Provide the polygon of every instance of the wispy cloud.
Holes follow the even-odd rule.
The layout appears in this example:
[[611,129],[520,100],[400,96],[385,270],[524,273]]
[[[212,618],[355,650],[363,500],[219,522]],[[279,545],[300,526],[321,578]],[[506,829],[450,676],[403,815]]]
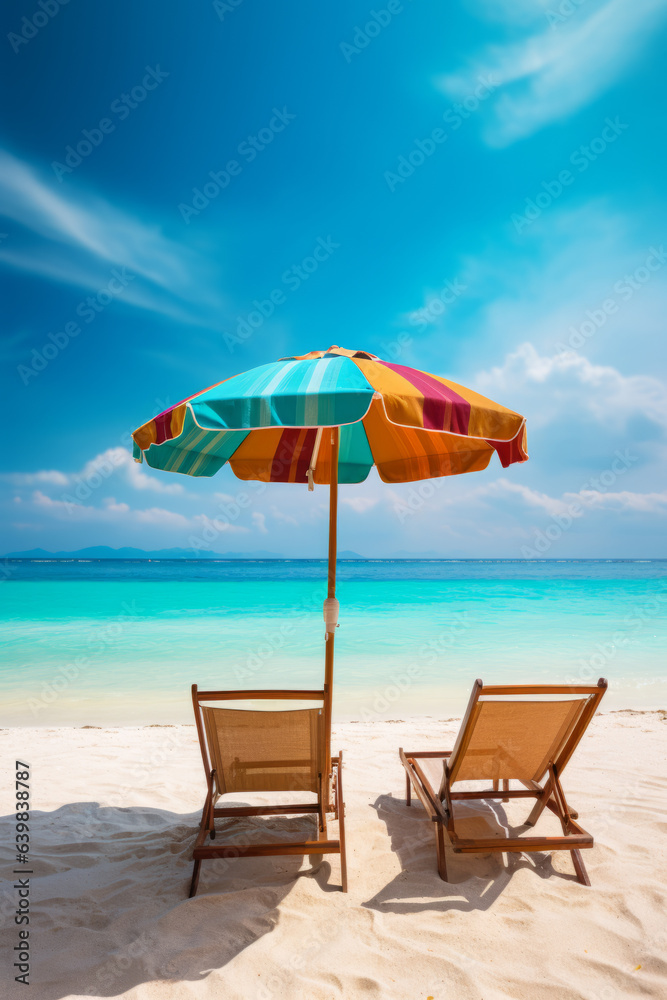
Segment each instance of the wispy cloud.
[[251,521],[260,533],[265,534],[269,534],[266,524],[266,514],[256,511],[251,514]]
[[597,508],[621,511],[625,510],[653,514],[667,515],[667,491],[660,492],[638,493],[626,491],[611,493],[588,492],[584,491],[581,495],[586,502]]
[[[492,357],[526,340],[535,344],[542,353],[551,353],[572,341],[572,332],[591,320],[586,310],[598,310],[606,300],[613,299],[617,308],[591,336],[575,336],[571,346],[594,356],[613,352],[615,362],[622,363],[626,354],[635,365],[647,363],[649,338],[658,338],[667,301],[666,288],[667,264],[651,272],[647,283],[645,265],[651,246],[660,247],[660,232],[655,213],[625,214],[603,197],[583,202],[564,202],[547,210],[520,239],[503,231],[476,238],[477,246],[464,247],[454,264],[440,265],[441,272],[456,275],[449,285],[463,284],[466,290],[455,302],[444,285],[444,298],[425,290],[423,299],[396,320],[412,329],[418,350],[404,352],[405,363],[451,375],[455,369],[442,367],[442,344],[454,342],[463,382],[477,369],[479,352]],[[640,267],[642,281],[634,280],[634,289],[626,281]],[[643,345],[636,337],[641,330]]]
[[133,509],[127,504],[107,497],[101,506],[96,506],[73,503],[67,500],[51,497],[37,489],[32,496],[32,504],[43,512],[59,519],[74,522],[97,522],[108,523],[120,520],[130,525],[134,522],[139,525],[170,529],[179,531],[192,530],[197,526],[196,518],[189,518],[179,513],[161,508]]
[[58,470],[44,470],[40,471],[27,473],[6,473],[1,475],[0,479],[14,487],[29,487],[41,485],[48,485],[65,487],[69,484],[70,480],[68,475]]
[[[570,16],[550,24],[546,16],[540,13],[541,31],[528,26],[528,34],[521,41],[489,46],[475,57],[467,67],[443,76],[438,83],[450,98],[460,98],[471,93],[480,75],[491,75],[499,81],[497,96],[488,104],[494,109],[484,137],[490,146],[505,146],[577,111],[611,87],[636,59],[658,23],[667,13],[664,0],[610,0],[597,4],[590,0],[585,6],[574,7]],[[509,28],[516,24],[515,4],[496,4],[482,6],[482,16],[491,21],[505,20]],[[519,18],[524,26],[528,17]]]
[[181,495],[185,493],[183,485],[179,482],[168,481],[148,474],[144,471],[144,467],[135,461],[127,449],[120,447],[115,447],[97,455],[87,463],[79,474],[74,478],[78,481],[82,480],[86,482],[95,475],[110,474],[107,470],[111,469],[120,472],[129,486],[136,490],[157,492],[162,494]]
[[135,462],[127,449],[115,446],[100,453],[85,463],[82,469],[76,472],[67,472],[60,470],[41,470],[25,473],[8,473],[0,474],[0,480],[16,488],[41,486],[46,487],[51,486],[69,489],[84,488],[87,496],[104,483],[109,483],[112,477],[119,475],[128,487],[141,491],[149,491],[170,495],[185,495],[184,486],[179,482],[168,481],[147,474],[142,466]]
[[[556,519],[576,508],[575,518],[593,515],[631,513],[662,516],[667,514],[667,491],[640,491],[609,489],[594,476],[578,490],[569,490],[553,495],[502,477],[492,481],[473,486],[464,480],[435,492],[406,515],[406,496],[404,491],[387,490],[382,506],[385,513],[401,510],[405,513],[401,520],[404,532],[417,527],[426,538],[444,518],[451,533],[461,538],[475,525],[477,534],[490,536],[511,531],[519,538],[547,517]],[[619,471],[612,478],[614,484],[624,473],[622,463],[618,464]],[[595,479],[599,488],[592,487]]]
[[[190,544],[190,538],[199,537],[203,529],[209,529],[212,521],[203,514],[188,516],[179,512],[160,507],[137,508],[107,495],[97,506],[90,503],[76,502],[67,494],[56,498],[36,488],[25,501],[19,498],[19,508],[24,515],[30,510],[41,514],[48,518],[74,525],[84,524],[117,525],[123,530],[135,532],[144,528],[164,531],[167,540],[176,544]],[[215,533],[233,535],[250,533],[250,528],[217,520]],[[265,515],[255,512],[252,517],[253,525],[262,535],[268,533],[260,521]],[[37,525],[25,522],[21,526],[27,529],[35,529]]]
[[288,524],[297,527],[299,526],[299,521],[294,517],[286,513],[273,504],[270,508],[271,517],[284,524]]
[[223,300],[217,288],[218,283],[210,265],[193,250],[166,237],[157,224],[148,225],[97,195],[55,189],[35,168],[6,151],[0,150],[0,213],[20,227],[10,239],[0,244],[0,263],[56,282],[95,292],[107,285],[112,268],[124,268],[132,277],[123,293],[123,301],[142,309],[195,325],[219,329]]
[[515,503],[517,499],[524,503],[528,508],[541,510],[550,515],[560,513],[566,505],[562,498],[553,497],[543,492],[531,488],[523,484],[502,478],[474,489],[467,497],[468,501],[482,500],[486,498],[495,499],[504,496],[510,496]]
[[358,496],[360,497],[343,498],[342,503],[348,506],[358,514],[363,514],[375,507],[379,499],[365,496]]
[[[541,402],[542,422],[546,423],[559,413],[588,412],[601,424],[616,426],[624,425],[633,415],[640,415],[667,430],[667,388],[663,382],[649,375],[624,375],[612,366],[595,364],[574,350],[564,352],[551,356],[540,355],[533,344],[526,342],[507,355],[502,365],[477,375],[477,384],[485,391],[505,390],[509,392],[528,387],[538,391]],[[548,393],[543,391],[548,384]]]
[[523,502],[527,508],[540,509],[550,516],[557,516],[571,509],[573,504],[577,504],[582,508],[588,510],[630,511],[662,515],[667,514],[667,491],[657,492],[613,491],[602,489],[583,488],[577,491],[567,491],[559,496],[551,496],[518,483],[502,478],[471,491],[466,498],[470,502],[499,498],[504,495]]

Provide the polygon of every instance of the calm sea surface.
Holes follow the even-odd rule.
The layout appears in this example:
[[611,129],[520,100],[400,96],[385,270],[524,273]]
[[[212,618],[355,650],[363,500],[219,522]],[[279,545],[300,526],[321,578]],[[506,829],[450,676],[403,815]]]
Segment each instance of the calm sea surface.
[[[218,688],[317,687],[322,683],[324,653],[322,607],[326,584],[326,562],[317,560],[24,561],[6,561],[0,595],[0,691],[3,725],[121,725],[191,721],[190,684]],[[338,567],[338,596],[342,606],[337,633],[335,719],[405,718],[425,714],[438,719],[461,714],[474,678],[490,682],[589,682],[605,675],[611,684],[602,708],[667,708],[667,561],[342,560]]]

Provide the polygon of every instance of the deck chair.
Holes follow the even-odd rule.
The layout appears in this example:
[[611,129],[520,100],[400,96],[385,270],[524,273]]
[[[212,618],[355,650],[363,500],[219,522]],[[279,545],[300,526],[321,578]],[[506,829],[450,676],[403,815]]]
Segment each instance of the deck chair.
[[[265,699],[275,701],[326,700],[323,691],[201,691],[193,684],[192,695],[197,729],[207,784],[207,793],[193,853],[194,864],[189,896],[194,896],[197,890],[202,859],[333,853],[341,854],[342,891],[347,892],[343,790],[342,775],[343,754],[331,759],[322,708],[268,711],[206,706],[202,702]],[[318,839],[269,843],[216,843],[215,819],[275,815],[316,814],[318,824]],[[216,807],[217,800],[228,793],[277,792],[294,791],[314,793],[317,800],[287,805]],[[328,839],[326,813],[332,811],[339,824],[339,840]]]
[[[569,808],[560,782],[561,774],[585,732],[607,688],[607,681],[601,678],[595,686],[557,685],[485,686],[479,678],[475,684],[453,751],[399,752],[406,774],[406,799],[410,806],[412,787],[434,823],[438,873],[447,882],[444,836],[445,830],[455,853],[530,852],[569,849],[579,883],[591,885],[580,852],[594,846],[593,837],[577,824],[578,814]],[[533,827],[546,807],[560,819],[563,836],[535,836],[462,838],[457,831],[455,808],[456,801],[499,799],[505,802],[518,798],[534,798],[536,802],[524,825]],[[455,782],[490,781],[493,787],[475,791],[454,791]],[[510,790],[510,781],[518,782],[523,788]]]

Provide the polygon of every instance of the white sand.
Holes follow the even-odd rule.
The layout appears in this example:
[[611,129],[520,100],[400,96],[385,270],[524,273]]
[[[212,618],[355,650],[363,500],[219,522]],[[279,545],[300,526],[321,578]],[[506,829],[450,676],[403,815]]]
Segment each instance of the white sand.
[[[662,712],[599,715],[564,775],[564,788],[584,827],[594,834],[597,846],[584,854],[593,887],[575,882],[569,854],[463,857],[448,852],[450,885],[437,877],[432,826],[418,802],[406,809],[398,746],[414,749],[450,749],[458,722],[425,719],[337,726],[332,750],[344,749],[350,892],[341,894],[338,859],[276,858],[204,862],[198,897],[189,901],[190,853],[205,789],[194,727],[115,729],[3,730],[2,851],[12,870],[9,784],[16,755],[32,763],[33,900],[31,921],[32,989],[11,983],[10,956],[19,930],[11,923],[17,900],[11,879],[3,884],[2,978],[10,983],[9,996],[52,998],[100,996],[151,998],[209,997],[250,1000],[274,998],[451,998],[457,1000],[613,1000],[667,996],[667,715]],[[308,819],[259,821],[309,833]]]

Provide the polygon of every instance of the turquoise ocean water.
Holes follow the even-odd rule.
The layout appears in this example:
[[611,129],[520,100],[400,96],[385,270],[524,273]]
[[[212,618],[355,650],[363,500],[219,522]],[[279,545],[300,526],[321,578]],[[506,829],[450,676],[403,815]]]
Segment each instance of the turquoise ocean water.
[[[8,561],[0,592],[2,725],[119,725],[191,722],[190,684],[211,687],[320,687],[323,679],[324,635],[322,607],[326,583],[325,561]],[[604,708],[667,708],[667,561],[595,560],[534,562],[485,560],[343,561],[337,566],[341,624],[336,635],[335,719],[402,719],[419,714],[445,718],[461,714],[474,678],[497,682],[591,682],[604,675],[611,682]]]

